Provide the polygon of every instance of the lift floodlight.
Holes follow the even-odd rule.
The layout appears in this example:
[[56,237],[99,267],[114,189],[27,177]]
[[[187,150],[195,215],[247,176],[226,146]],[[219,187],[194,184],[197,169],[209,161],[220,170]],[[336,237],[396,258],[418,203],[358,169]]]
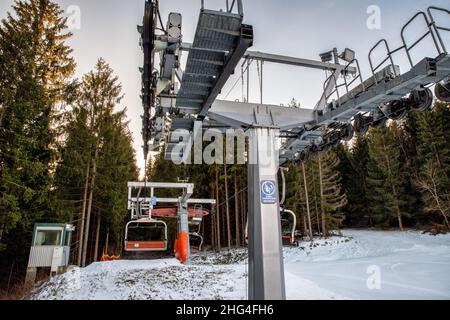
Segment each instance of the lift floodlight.
[[332,50],[327,52],[326,52],[319,55],[320,57],[322,62],[324,62],[324,63],[333,61],[333,55],[334,51]]
[[349,62],[353,62],[355,59],[355,51],[352,50],[348,48],[346,48],[342,54],[339,57],[345,61],[351,63]]

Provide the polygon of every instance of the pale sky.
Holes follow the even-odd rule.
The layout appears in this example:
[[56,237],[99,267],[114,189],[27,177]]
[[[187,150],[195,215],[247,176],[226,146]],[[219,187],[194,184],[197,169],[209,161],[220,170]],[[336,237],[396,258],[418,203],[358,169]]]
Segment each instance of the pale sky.
[[[448,0],[318,0],[314,1],[300,0],[244,0],[244,23],[253,25],[255,36],[254,45],[251,50],[319,60],[319,54],[336,47],[341,51],[347,47],[356,51],[356,55],[359,60],[364,78],[369,76],[368,50],[379,40],[385,38],[389,42],[392,49],[401,46],[400,29],[417,12],[433,5],[449,8]],[[55,0],[65,10],[73,4],[81,9],[81,28],[73,31],[73,36],[69,43],[72,47],[77,64],[76,77],[81,78],[83,74],[91,70],[99,57],[103,57],[111,66],[119,77],[125,96],[122,104],[128,108],[128,114],[139,166],[143,167],[141,128],[140,74],[138,69],[142,64],[142,57],[136,25],[141,24],[145,0]],[[324,72],[266,63],[264,67],[264,103],[277,104],[288,104],[293,97],[305,108],[313,108],[320,96],[325,77]],[[200,9],[201,0],[160,0],[160,8],[164,22],[170,12],[180,12],[183,17],[183,42],[192,42]],[[369,16],[366,9],[372,5],[377,5],[381,10],[381,30],[370,30],[366,23]],[[430,41],[414,51],[413,57],[437,56]],[[423,24],[415,23],[406,33],[408,39],[414,41],[425,31]],[[256,67],[252,75],[252,92],[249,99],[259,102]],[[402,72],[409,69],[405,54],[401,53],[395,56],[395,63],[400,65]],[[14,0],[0,0],[0,18],[4,18]],[[215,9],[225,5],[225,0],[205,0],[205,7]],[[229,100],[241,99],[243,93],[239,83],[228,96]],[[219,98],[223,98],[235,82],[235,78],[231,78]],[[438,16],[443,26],[450,27],[450,16]],[[450,40],[448,32],[444,39]]]

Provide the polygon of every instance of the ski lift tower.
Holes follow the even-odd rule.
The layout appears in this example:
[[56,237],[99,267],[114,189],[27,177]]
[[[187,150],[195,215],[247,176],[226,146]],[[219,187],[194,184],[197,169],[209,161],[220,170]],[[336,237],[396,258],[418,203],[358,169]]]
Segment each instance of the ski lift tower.
[[[185,161],[189,158],[194,141],[207,127],[223,131],[229,128],[245,130],[248,141],[248,202],[249,300],[285,299],[285,291],[277,175],[280,163],[306,161],[310,156],[336,145],[339,141],[352,139],[355,132],[365,133],[369,126],[382,126],[388,119],[399,120],[409,111],[424,111],[431,107],[434,98],[429,88],[435,84],[440,97],[448,100],[450,57],[440,33],[449,30],[434,18],[437,11],[448,18],[450,10],[430,6],[427,12],[419,12],[401,30],[402,47],[391,50],[386,40],[382,40],[368,53],[372,74],[364,80],[354,51],[346,49],[341,53],[336,49],[321,55],[320,61],[250,51],[253,41],[253,27],[243,23],[244,17],[242,0],[225,1],[225,9],[220,11],[206,9],[202,0],[198,24],[192,44],[182,43],[182,16],[178,13],[170,13],[166,26],[157,26],[161,22],[157,0],[146,0],[143,26],[137,27],[141,34],[144,57],[142,97],[144,110],[143,121],[144,155],[165,145],[166,159]],[[330,75],[323,87],[323,93],[315,108],[307,109],[285,107],[260,103],[221,101],[217,97],[242,60],[242,79],[250,77],[249,67],[251,60],[259,63],[262,80],[262,65],[266,62],[327,71]],[[411,51],[424,38],[432,38],[436,49],[436,56],[413,61]],[[411,41],[405,38],[404,32],[415,19],[422,19],[428,30],[419,40]],[[400,51],[407,55],[412,69],[402,74],[392,56]],[[387,54],[379,62],[373,57],[373,50],[382,46]],[[185,68],[181,69],[180,57],[183,51],[189,52]],[[160,69],[154,70],[155,52],[160,54]],[[261,98],[263,90],[260,82]]]
[[[167,224],[160,220],[151,219],[153,215],[155,217],[176,218],[178,221],[178,237],[176,242],[180,245],[175,245],[176,254],[179,260],[184,263],[188,262],[190,255],[189,236],[192,235],[202,238],[197,232],[191,233],[189,229],[189,224],[194,224],[199,225],[206,211],[202,210],[202,205],[208,205],[213,206],[217,203],[215,199],[197,199],[191,198],[194,188],[194,184],[185,182],[174,183],[160,182],[128,182],[128,209],[131,214],[131,221],[126,225],[125,246],[125,251],[132,251],[136,252],[149,251],[167,251]],[[158,225],[164,229],[164,237],[163,241],[154,241],[147,239],[144,241],[129,241],[128,235],[131,226],[140,224],[145,225]],[[174,212],[158,213],[162,209],[153,209],[158,204],[176,204],[177,208]],[[157,196],[161,190],[177,190],[181,191],[180,196],[175,198]],[[189,205],[195,205],[194,209],[189,209]],[[134,228],[139,230],[139,226]]]

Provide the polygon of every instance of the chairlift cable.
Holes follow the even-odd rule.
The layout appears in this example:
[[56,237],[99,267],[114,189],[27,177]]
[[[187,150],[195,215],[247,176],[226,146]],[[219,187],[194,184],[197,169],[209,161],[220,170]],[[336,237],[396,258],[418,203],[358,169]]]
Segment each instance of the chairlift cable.
[[[239,82],[240,81],[242,80],[243,82],[243,76],[241,77],[239,77],[235,82],[232,87],[229,91],[224,98],[224,100],[226,100],[230,94],[234,89]],[[246,69],[243,70],[243,73],[248,72],[248,70],[250,66],[253,61],[252,59],[251,62],[247,65]],[[248,101],[248,98],[247,99]]]
[[156,9],[159,21],[161,26],[161,30],[165,33],[167,33],[167,32],[164,27],[160,13],[159,6],[159,4],[157,0],[156,3]]

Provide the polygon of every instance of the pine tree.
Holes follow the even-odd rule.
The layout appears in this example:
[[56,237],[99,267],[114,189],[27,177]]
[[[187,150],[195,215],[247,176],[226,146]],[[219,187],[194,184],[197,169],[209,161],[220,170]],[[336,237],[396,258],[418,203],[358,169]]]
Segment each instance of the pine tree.
[[364,226],[373,227],[374,223],[369,205],[368,194],[369,192],[367,178],[367,168],[369,160],[369,147],[367,137],[363,135],[357,135],[352,147],[351,151],[345,150],[343,146],[339,145],[337,150],[341,161],[339,168],[343,178],[343,185],[346,191],[348,201],[348,205],[346,207],[346,224],[352,226]]
[[450,136],[450,125],[449,121],[450,115],[450,107],[448,103],[436,102],[432,110],[422,113],[418,115],[418,130],[417,137],[418,145],[417,149],[419,158],[421,160],[421,164],[425,164],[426,161],[432,158],[444,169],[447,174],[450,172],[450,148],[448,147],[448,143]]
[[404,196],[405,202],[404,207],[406,212],[411,212],[410,220],[413,224],[418,225],[427,224],[429,219],[429,218],[424,209],[425,206],[421,191],[414,186],[416,177],[418,175],[424,159],[419,155],[418,150],[420,142],[418,137],[420,129],[418,123],[419,120],[422,116],[431,111],[427,111],[423,112],[410,112],[404,121],[400,122],[400,128],[401,152],[400,157],[402,164],[402,169],[405,173],[404,180]]
[[225,208],[226,220],[227,240],[228,250],[231,250],[231,229],[230,212],[230,208],[228,188],[228,178],[227,165],[228,164],[224,163],[223,168],[224,168],[223,181],[225,192]]
[[290,164],[289,169],[286,175],[286,196],[285,207],[291,210],[296,214],[298,222],[300,222],[303,226],[303,236],[308,236],[312,242],[313,236],[310,206],[310,202],[308,189],[310,185],[307,175],[307,166],[303,163],[298,165]]
[[417,157],[420,164],[418,171],[415,175],[414,184],[417,189],[422,193],[422,198],[424,205],[424,210],[429,213],[438,213],[449,230],[450,206],[450,148],[448,142],[450,138],[450,124],[450,108],[448,104],[437,102],[432,110],[421,114],[417,118],[418,129],[417,132]]
[[370,191],[368,197],[370,201],[370,209],[373,213],[375,222],[383,226],[389,226],[393,217],[396,219],[398,227],[402,230],[404,229],[404,217],[410,216],[403,208],[405,203],[404,192],[405,171],[403,169],[401,158],[401,148],[400,129],[394,121],[390,126],[380,129],[371,129],[369,136],[369,149],[370,159],[368,165],[368,183]]
[[450,196],[448,190],[448,179],[438,163],[434,160],[430,159],[425,164],[415,181],[415,185],[419,190],[423,191],[423,195],[426,200],[426,205],[425,210],[429,212],[438,212],[442,217],[445,225],[450,232]]
[[71,54],[73,50],[65,42],[73,35],[66,31],[67,27],[67,19],[59,5],[49,0],[34,0],[18,1],[16,0],[13,6],[14,14],[8,13],[7,18],[3,20],[2,35],[7,37],[16,34],[20,35],[21,40],[10,44],[20,49],[17,59],[21,56],[25,56],[27,61],[32,69],[33,74],[41,83],[44,87],[47,95],[53,101],[61,101],[64,97],[72,83],[70,79],[74,72],[76,65]]
[[312,181],[307,179],[307,171],[306,167],[304,163],[301,164],[301,169],[303,181],[304,192],[304,196],[306,208],[306,215],[308,223],[308,229],[307,227],[309,237],[312,242],[313,240],[313,234],[311,217],[310,202],[310,198],[308,190],[308,181]]
[[[0,270],[0,274],[7,275],[11,274],[13,283],[19,281],[23,274],[26,266],[31,238],[31,232],[34,223],[43,220],[52,221],[49,199],[49,192],[52,181],[49,168],[54,158],[54,154],[50,146],[54,140],[54,133],[50,126],[51,116],[51,103],[47,98],[44,89],[32,74],[31,70],[23,68],[14,89],[8,88],[8,94],[14,92],[11,97],[2,101],[2,105],[6,106],[2,125],[0,129],[0,252]],[[0,276],[0,287],[4,278]]]
[[38,220],[48,213],[48,193],[51,183],[51,178],[49,172],[49,167],[53,157],[53,153],[49,146],[53,138],[50,126],[50,110],[51,106],[45,95],[44,88],[37,83],[30,73],[22,75],[23,79],[18,84],[14,101],[8,101],[8,110],[4,120],[3,125],[0,129],[0,164],[1,168],[0,185],[0,217],[1,241],[3,240],[3,236],[16,226],[27,232],[34,222]]
[[322,235],[326,237],[330,235],[330,230],[340,229],[344,216],[341,210],[347,203],[346,193],[342,190],[340,173],[337,169],[339,164],[339,160],[336,154],[332,149],[329,151],[318,155],[317,163],[319,174],[320,205],[322,224]]
[[306,170],[306,181],[308,189],[308,200],[310,207],[310,212],[311,220],[313,228],[317,228],[317,233],[318,235],[322,234],[322,229],[323,225],[322,221],[321,200],[322,198],[320,192],[320,173],[318,163],[318,154],[310,159],[307,163],[305,168]]
[[41,220],[52,221],[56,220],[51,207],[49,192],[52,188],[52,172],[55,161],[56,125],[55,103],[66,94],[75,65],[70,55],[71,49],[64,44],[70,34],[64,33],[65,23],[62,12],[58,6],[49,1],[16,1],[13,7],[14,13],[8,13],[7,18],[2,20],[0,28],[0,181],[0,248],[6,249],[0,258],[2,269],[5,263],[13,261],[20,272],[24,270],[29,248],[22,243],[30,243],[32,226],[36,222]]
[[[71,79],[75,71],[76,63],[71,55],[72,50],[66,43],[73,34],[66,31],[67,25],[63,10],[55,3],[49,0],[28,0],[26,1],[15,1],[13,6],[14,14],[8,12],[6,18],[2,22],[2,27],[0,31],[0,39],[3,48],[7,48],[2,50],[10,64],[4,70],[7,75],[2,74],[0,85],[14,85],[14,80],[23,69],[22,64],[26,64],[35,78],[44,88],[44,92],[51,105],[51,126],[56,137],[63,134],[58,130],[61,126],[64,106],[72,102],[77,88],[77,81]],[[0,128],[6,113],[0,112]],[[56,148],[56,145],[61,138],[52,142],[52,148]],[[10,106],[3,104],[5,111]]]
[[224,228],[223,224],[221,227],[221,204],[219,184],[220,173],[220,169],[219,165],[212,165],[214,166],[210,166],[214,169],[215,179],[214,188],[215,192],[216,206],[216,218],[215,216],[216,224],[216,229],[215,229],[217,249],[220,253],[221,249],[221,232]]
[[[132,144],[132,139],[125,116],[125,109],[106,117],[106,125],[104,132],[104,142],[99,151],[96,183],[94,193],[94,201],[93,205],[96,210],[97,230],[101,231],[102,235],[108,230],[112,235],[117,253],[121,253],[121,245],[120,240],[124,233],[124,222],[129,219],[127,209],[127,181],[136,181],[138,178],[138,169],[136,164],[135,153]],[[99,236],[95,244],[91,244],[91,253],[93,245],[95,250],[91,260],[96,260],[98,251],[99,242],[104,236]]]
[[83,203],[83,199],[79,195],[88,190],[86,184],[90,171],[89,165],[91,152],[89,148],[93,142],[93,136],[89,126],[89,111],[85,108],[81,108],[75,107],[67,120],[67,124],[63,128],[65,133],[66,139],[59,149],[59,159],[55,175],[54,209],[63,221],[75,222],[79,217],[76,213],[82,211],[81,207]]
[[[61,99],[69,85],[69,78],[73,73],[75,66],[74,60],[70,55],[72,50],[64,43],[72,34],[64,32],[66,21],[58,5],[49,1],[29,0],[31,1],[18,1],[13,5],[14,15],[8,13],[7,18],[2,21],[2,25],[0,29],[1,65],[0,85],[4,89],[0,103],[2,107],[0,115],[0,127],[7,127],[8,117],[13,117],[14,111],[10,110],[12,104],[17,97],[17,91],[13,88],[18,88],[17,80],[28,77],[23,73],[28,72],[30,77],[39,85],[43,86],[43,94],[48,101],[42,104],[44,109],[48,103],[53,104],[57,97]],[[53,124],[55,120],[53,110],[47,110],[50,124]],[[50,134],[55,134],[55,130],[49,130]],[[43,126],[49,128],[48,123],[43,123]],[[50,144],[54,143],[52,138]]]
[[235,232],[236,248],[240,247],[241,243],[241,238],[240,231],[242,228],[240,220],[240,212],[239,197],[241,192],[240,189],[240,179],[238,179],[238,172],[240,168],[236,165],[234,165],[232,169],[233,174],[234,188],[234,201],[235,207],[234,205],[235,223]]
[[[66,142],[61,151],[61,160],[56,171],[57,187],[56,193],[59,200],[59,207],[66,205],[65,215],[70,217],[72,221],[77,222],[78,229],[77,244],[77,263],[84,265],[90,260],[95,260],[97,256],[100,233],[106,229],[111,232],[117,248],[120,248],[120,241],[126,216],[127,196],[127,181],[137,179],[137,170],[131,136],[125,118],[125,109],[116,112],[122,98],[121,86],[109,65],[104,60],[99,59],[94,70],[85,75],[74,107],[73,118],[69,120],[66,129]],[[98,230],[98,240],[93,243],[88,238]],[[96,228],[91,228],[92,221],[96,222]]]

